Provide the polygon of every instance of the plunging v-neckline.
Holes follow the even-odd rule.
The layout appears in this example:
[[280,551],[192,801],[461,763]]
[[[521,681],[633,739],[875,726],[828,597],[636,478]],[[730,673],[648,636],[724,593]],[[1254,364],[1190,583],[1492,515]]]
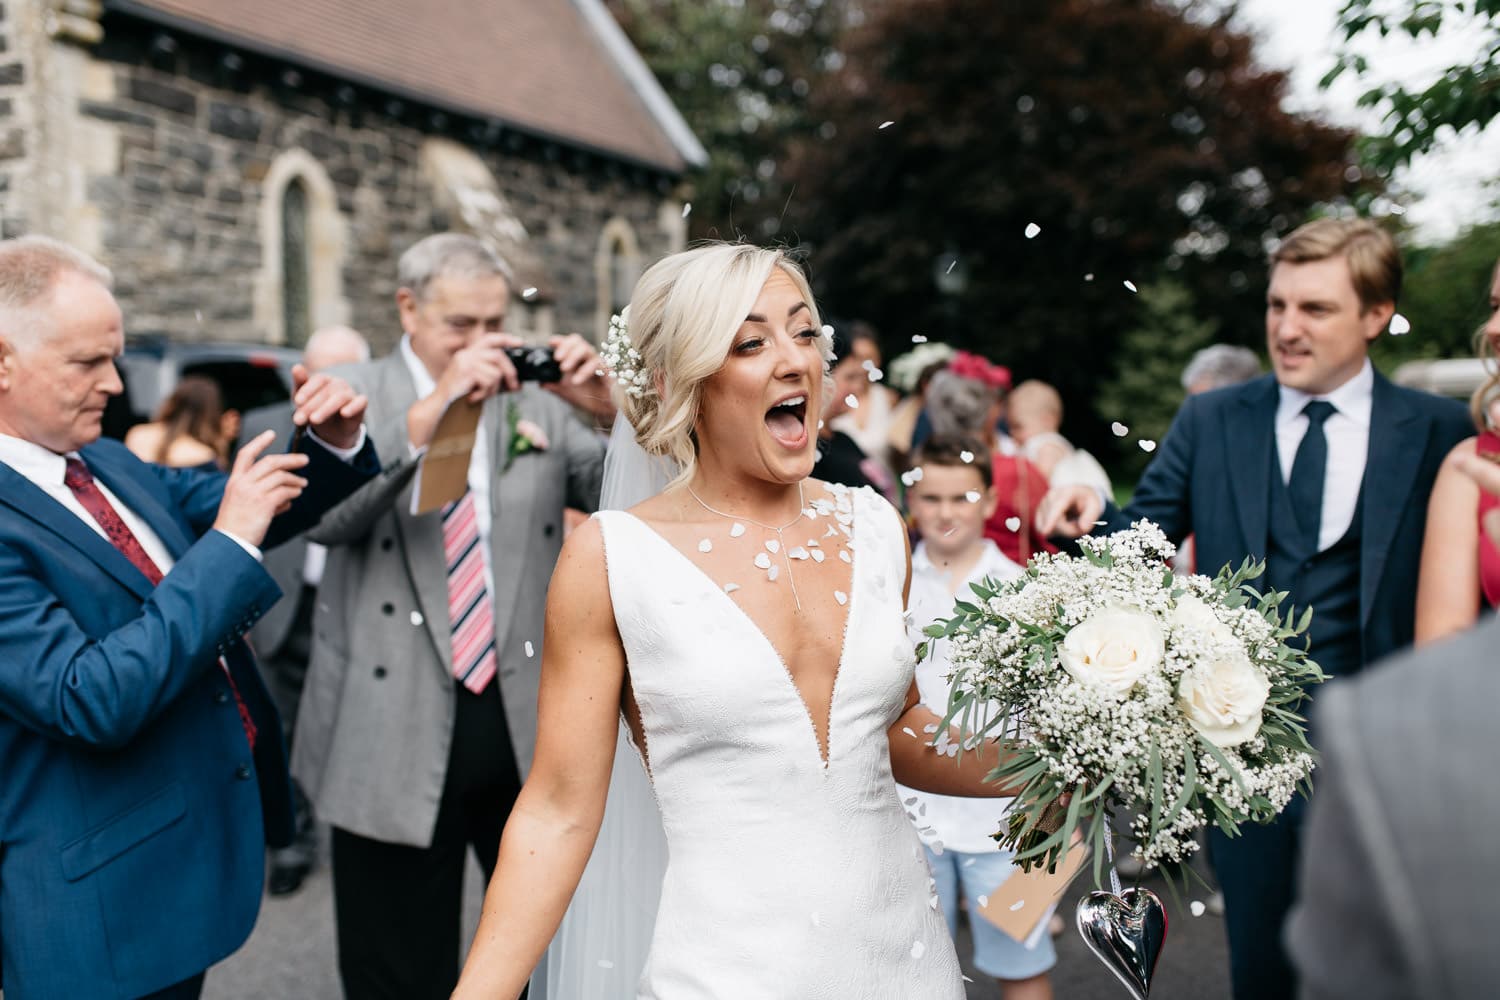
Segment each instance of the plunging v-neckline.
[[[822,768],[826,771],[831,763],[833,712],[848,646],[849,628],[858,594],[859,555],[857,546],[850,545],[850,590],[840,640],[838,657],[828,698],[828,708],[823,739],[819,739],[818,729],[809,703],[790,668],[789,662],[751,614],[731,598],[707,571],[643,519],[627,511],[618,511],[637,523],[642,529],[689,566],[719,598],[726,602],[775,657],[782,669],[782,673],[805,714]],[[860,518],[851,519],[849,538],[852,543]]]

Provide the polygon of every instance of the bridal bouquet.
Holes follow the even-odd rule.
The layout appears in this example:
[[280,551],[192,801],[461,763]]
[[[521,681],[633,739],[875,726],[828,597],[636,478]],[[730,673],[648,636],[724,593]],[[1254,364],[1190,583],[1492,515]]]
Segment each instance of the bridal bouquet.
[[[1097,886],[1113,813],[1129,808],[1137,858],[1149,866],[1183,859],[1196,849],[1195,833],[1211,821],[1230,834],[1243,822],[1273,820],[1309,776],[1314,762],[1298,709],[1310,685],[1324,679],[1320,669],[1293,645],[1311,621],[1310,608],[1296,623],[1278,611],[1284,593],[1259,593],[1248,585],[1265,567],[1249,562],[1215,576],[1174,577],[1169,564],[1174,548],[1157,526],[1142,520],[1122,533],[1080,540],[1081,556],[1039,554],[1019,580],[973,586],[976,600],[957,603],[955,617],[927,627],[926,636],[947,639],[953,671],[947,722],[961,726],[964,746],[1002,737],[1013,750],[990,778],[1022,789],[998,838],[1023,867],[1055,865],[1080,828],[1092,849]],[[1072,796],[1065,810],[1055,803],[1065,792]]]

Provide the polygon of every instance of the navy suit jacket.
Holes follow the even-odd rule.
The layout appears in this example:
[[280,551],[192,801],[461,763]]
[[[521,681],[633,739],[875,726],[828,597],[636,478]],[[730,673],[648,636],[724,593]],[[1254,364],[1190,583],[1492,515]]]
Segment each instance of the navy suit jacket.
[[[1125,510],[1108,507],[1106,530],[1118,530],[1139,517],[1156,522],[1175,543],[1193,534],[1198,571],[1212,576],[1225,564],[1239,565],[1247,556],[1265,559],[1268,538],[1271,473],[1275,463],[1275,416],[1280,394],[1274,376],[1267,375],[1250,382],[1190,397],[1183,405]],[[1360,617],[1364,662],[1371,662],[1410,644],[1413,636],[1416,588],[1429,494],[1440,465],[1453,446],[1475,432],[1465,408],[1454,401],[1394,385],[1376,371],[1363,490],[1360,571]]]
[[[95,476],[158,534],[176,562],[156,588],[110,543],[27,479],[0,462],[0,963],[6,1000],[61,997],[135,998],[191,977],[239,947],[254,925],[261,895],[264,843],[289,840],[292,816],[284,747],[277,715],[242,636],[280,593],[263,567],[234,541],[212,527],[227,477],[220,473],[149,466],[114,441],[98,441],[80,452]],[[267,547],[315,523],[322,511],[369,479],[379,468],[371,445],[347,464],[311,443],[307,491],[272,527]],[[253,756],[219,659],[222,655],[259,731]]]

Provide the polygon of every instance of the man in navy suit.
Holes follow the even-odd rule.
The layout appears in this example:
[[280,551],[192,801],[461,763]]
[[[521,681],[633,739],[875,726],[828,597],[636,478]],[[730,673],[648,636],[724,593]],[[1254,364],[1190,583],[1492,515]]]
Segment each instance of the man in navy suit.
[[[1289,592],[1291,604],[1314,607],[1310,653],[1329,675],[1346,675],[1412,642],[1415,592],[1428,495],[1447,451],[1473,431],[1465,411],[1458,403],[1395,386],[1371,367],[1367,349],[1393,316],[1401,279],[1400,255],[1390,235],[1368,221],[1322,219],[1291,233],[1273,252],[1266,312],[1267,347],[1274,374],[1186,400],[1126,510],[1115,509],[1090,488],[1057,487],[1038,508],[1038,530],[1077,538],[1102,518],[1113,531],[1138,518],[1149,518],[1175,540],[1194,534],[1199,570],[1209,574],[1249,556],[1268,561],[1263,586]],[[1280,937],[1293,898],[1304,804],[1300,797],[1270,826],[1247,825],[1235,839],[1210,828],[1210,852],[1224,892],[1234,994],[1237,1000],[1284,1000],[1297,994],[1294,976]]]
[[260,548],[294,534],[379,471],[362,425],[365,401],[340,380],[295,372],[296,422],[310,430],[299,453],[264,454],[274,435],[264,434],[241,451],[231,475],[145,465],[115,442],[98,440],[105,402],[122,388],[114,363],[123,346],[122,320],[104,268],[76,250],[46,238],[0,241],[0,965],[5,999],[197,997],[206,969],[244,942],[259,910],[264,842],[286,842],[292,821],[284,745],[277,716],[242,636],[280,594],[260,563]]

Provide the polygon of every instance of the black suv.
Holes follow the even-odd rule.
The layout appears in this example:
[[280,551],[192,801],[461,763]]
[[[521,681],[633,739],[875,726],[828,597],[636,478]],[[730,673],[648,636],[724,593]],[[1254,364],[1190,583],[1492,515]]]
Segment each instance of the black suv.
[[177,342],[161,336],[130,337],[117,364],[126,391],[113,399],[104,416],[104,434],[120,440],[131,426],[147,421],[184,375],[196,374],[210,377],[220,386],[226,408],[243,412],[289,399],[292,385],[291,367],[300,360],[300,351],[266,345],[222,342]]

